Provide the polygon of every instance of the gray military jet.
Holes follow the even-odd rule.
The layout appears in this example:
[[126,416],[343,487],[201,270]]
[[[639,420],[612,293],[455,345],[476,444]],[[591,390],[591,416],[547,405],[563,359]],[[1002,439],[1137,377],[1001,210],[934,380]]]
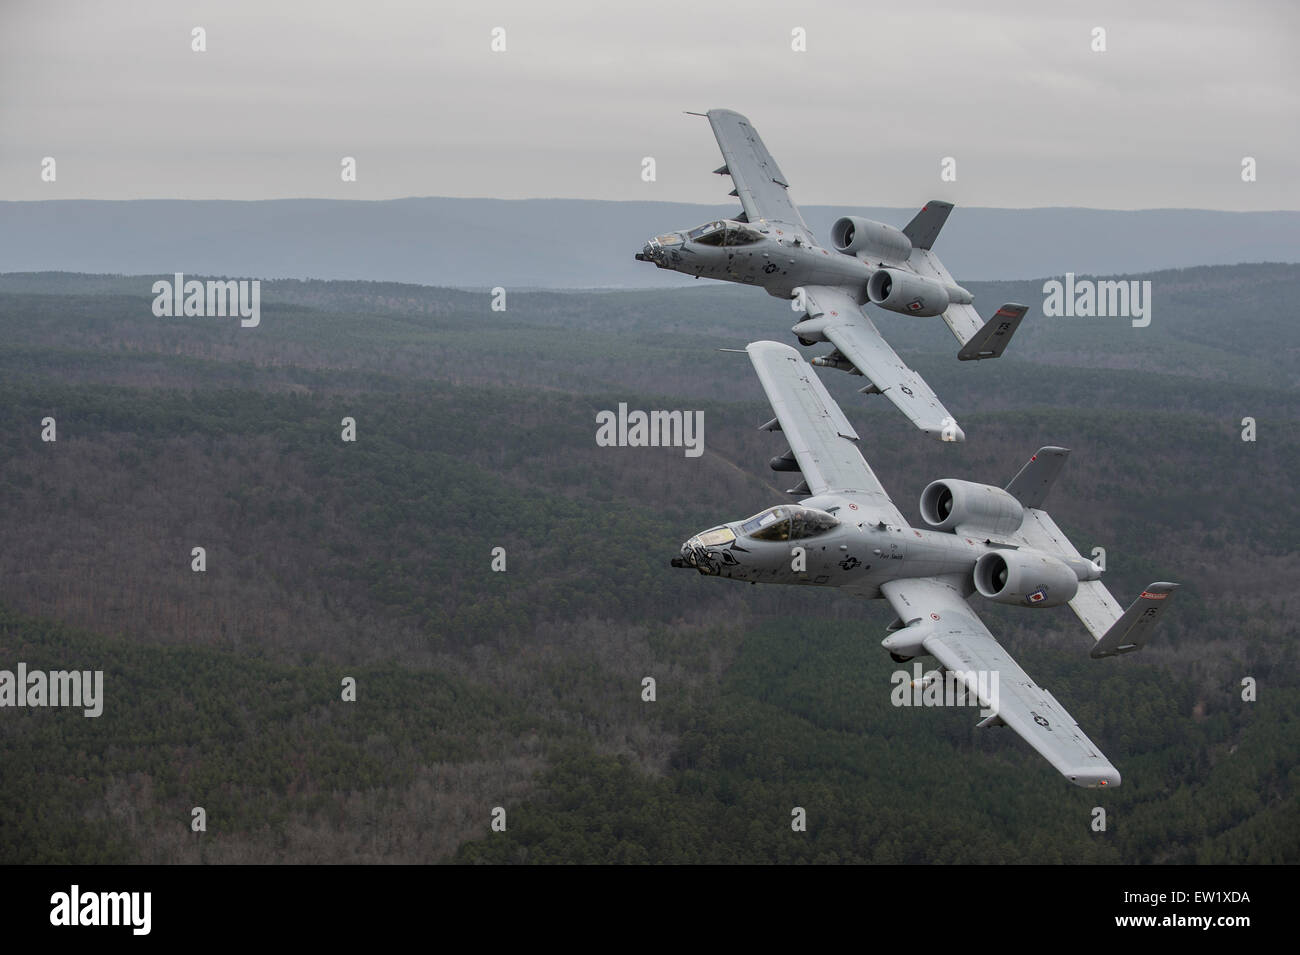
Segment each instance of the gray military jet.
[[787,193],[787,181],[747,118],[731,110],[715,109],[702,114],[708,117],[726,162],[714,172],[730,176],[743,209],[738,216],[652,238],[635,258],[686,274],[760,286],[773,296],[790,299],[803,317],[792,329],[803,346],[825,341],[835,347],[829,354],[813,359],[813,364],[865,376],[871,382],[861,392],[886,395],[923,431],[946,441],[962,441],[965,434],[922,378],[899,358],[860,307],[868,302],[905,316],[941,316],[961,344],[960,361],[1000,357],[1028,309],[1023,305],[1005,304],[985,323],[972,306],[972,295],[958,285],[931,250],[953,204],[933,199],[902,229],[853,215],[840,218],[831,226],[832,251],[819,246]]
[[802,480],[790,493],[805,497],[796,505],[775,505],[747,519],[717,526],[690,537],[671,564],[741,581],[834,587],[861,597],[887,599],[897,616],[882,644],[898,663],[928,653],[990,713],[979,725],[1009,725],[1074,784],[1089,788],[1120,785],[1120,774],[1048,691],[1036,685],[985,627],[968,602],[975,594],[998,603],[1037,609],[1068,604],[1096,640],[1090,655],[1098,659],[1142,648],[1177,584],[1153,583],[1124,611],[1100,579],[1103,570],[1076,550],[1041,506],[1070,452],[1058,447],[1041,447],[1004,489],[950,478],[932,482],[923,490],[919,509],[928,529],[912,528],[888,496],[857,447],[859,437],[809,365],[789,346],[762,340],[746,349],[776,416],[761,428],[784,433],[790,449],[770,462],[774,470],[800,472]]

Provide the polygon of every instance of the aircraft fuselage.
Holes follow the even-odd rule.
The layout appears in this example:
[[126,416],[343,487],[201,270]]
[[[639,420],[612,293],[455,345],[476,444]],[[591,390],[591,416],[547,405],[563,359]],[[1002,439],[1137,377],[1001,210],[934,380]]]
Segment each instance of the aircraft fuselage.
[[[695,276],[761,287],[776,298],[791,299],[797,287],[817,285],[843,288],[860,304],[867,302],[867,284],[875,269],[859,258],[824,249],[774,226],[753,227],[730,220],[718,220],[718,229],[697,239],[691,237],[706,227],[662,235],[650,240],[637,256],[638,260],[653,262],[657,267]],[[734,235],[744,240],[735,244],[715,244],[709,241],[720,232],[724,233],[723,242]]]
[[[886,523],[871,518],[850,498],[829,494],[809,498],[789,507],[815,508],[832,514],[840,523],[830,530],[797,539],[760,540],[744,530],[742,522],[732,522],[697,534],[683,544],[675,566],[690,567],[703,574],[750,582],[835,587],[854,595],[869,598],[882,598],[881,585],[891,580],[956,574],[971,578],[977,560],[988,551],[1012,548],[1027,552],[1029,548],[987,538]],[[1099,576],[1091,562],[1050,555],[1068,565],[1081,581]]]

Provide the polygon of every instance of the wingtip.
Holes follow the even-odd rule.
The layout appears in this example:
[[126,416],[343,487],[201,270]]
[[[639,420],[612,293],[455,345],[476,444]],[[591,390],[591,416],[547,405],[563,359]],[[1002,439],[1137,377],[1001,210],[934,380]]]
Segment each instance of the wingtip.
[[1068,779],[1073,783],[1083,788],[1094,789],[1107,789],[1119,787],[1122,781],[1121,775],[1114,767],[1108,766],[1104,769],[1086,769],[1078,770],[1066,774]]
[[803,361],[802,356],[791,346],[778,342],[767,340],[760,340],[748,344],[744,350],[751,356],[767,353],[776,353]]

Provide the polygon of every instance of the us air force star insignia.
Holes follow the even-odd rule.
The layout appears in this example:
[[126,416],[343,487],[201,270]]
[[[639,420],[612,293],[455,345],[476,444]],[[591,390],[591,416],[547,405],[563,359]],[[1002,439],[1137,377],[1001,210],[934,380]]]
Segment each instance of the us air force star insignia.
[[1050,723],[1046,718],[1036,713],[1033,713],[1033,718],[1036,723],[1046,728],[1050,728]]

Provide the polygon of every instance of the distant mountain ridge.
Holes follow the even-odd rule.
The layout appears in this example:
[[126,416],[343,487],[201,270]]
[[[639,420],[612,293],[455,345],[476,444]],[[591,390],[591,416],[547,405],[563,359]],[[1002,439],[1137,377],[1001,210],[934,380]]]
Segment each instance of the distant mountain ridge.
[[[458,287],[655,288],[680,286],[689,280],[633,260],[647,237],[738,212],[738,206],[558,199],[519,200],[432,198],[376,201],[304,199],[250,201],[208,200],[60,200],[0,203],[0,270],[135,273],[184,272],[270,278],[360,279]],[[960,281],[1020,279],[1074,273],[1129,274],[1168,268],[1252,262],[1300,262],[1300,212],[1229,212],[1193,209],[1124,211],[1071,208],[1004,209],[957,206],[934,248]],[[863,215],[902,227],[916,209],[809,206],[802,210],[810,227],[824,242],[832,221],[841,214]]]

